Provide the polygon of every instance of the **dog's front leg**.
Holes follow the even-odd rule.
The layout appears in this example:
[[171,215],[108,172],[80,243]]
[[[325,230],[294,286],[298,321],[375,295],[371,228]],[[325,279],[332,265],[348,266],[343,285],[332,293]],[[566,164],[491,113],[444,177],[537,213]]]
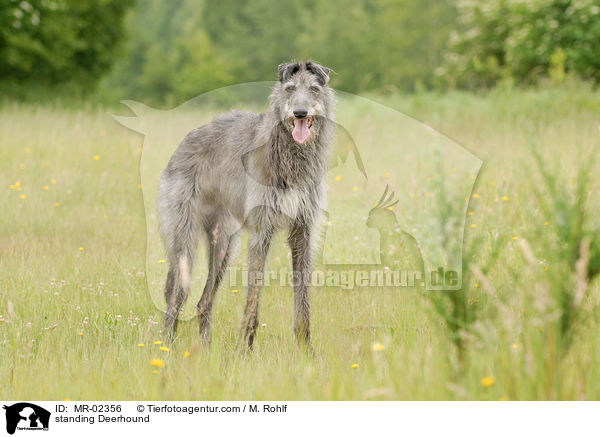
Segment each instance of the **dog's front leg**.
[[293,329],[296,337],[299,343],[311,348],[310,337],[310,284],[312,269],[312,252],[310,243],[312,231],[311,226],[302,220],[297,220],[292,227],[288,240],[291,249],[293,270],[294,270],[294,322]]
[[264,269],[266,257],[268,253],[272,235],[272,231],[264,231],[252,234],[249,249],[248,274],[248,291],[243,323],[244,337],[249,349],[252,349],[258,323],[258,312],[260,292],[263,286],[264,278]]

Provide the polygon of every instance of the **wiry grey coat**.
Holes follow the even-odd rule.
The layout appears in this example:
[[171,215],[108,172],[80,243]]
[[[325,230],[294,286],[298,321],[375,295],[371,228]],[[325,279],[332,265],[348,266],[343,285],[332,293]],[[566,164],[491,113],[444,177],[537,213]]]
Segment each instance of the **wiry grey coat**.
[[160,230],[167,252],[169,267],[165,290],[167,309],[165,316],[165,332],[171,340],[175,337],[178,314],[189,293],[191,272],[202,232],[206,233],[209,249],[209,273],[201,299],[197,306],[201,336],[209,341],[212,304],[242,225],[250,231],[249,262],[249,286],[242,330],[248,345],[252,346],[258,322],[259,293],[262,287],[265,261],[273,233],[282,228],[288,229],[294,275],[294,332],[299,340],[310,346],[309,319],[309,285],[312,268],[312,255],[319,219],[325,205],[324,177],[328,167],[329,151],[335,136],[334,95],[328,85],[330,69],[309,61],[298,63],[287,63],[279,66],[279,82],[273,87],[268,113],[232,112],[220,115],[211,122],[190,132],[176,150],[161,177],[158,195],[158,206]]

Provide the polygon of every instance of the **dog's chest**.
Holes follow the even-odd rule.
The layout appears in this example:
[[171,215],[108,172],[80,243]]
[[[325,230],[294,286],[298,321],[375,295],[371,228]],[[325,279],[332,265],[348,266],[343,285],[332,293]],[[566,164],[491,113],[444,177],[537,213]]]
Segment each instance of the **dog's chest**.
[[250,194],[246,207],[248,213],[258,208],[265,217],[274,224],[278,223],[283,224],[284,221],[293,220],[307,210],[310,203],[308,191],[295,188],[279,189],[281,188],[266,186],[253,181],[250,188]]
[[307,198],[302,191],[292,188],[290,189],[282,190],[276,189],[271,194],[273,198],[273,210],[278,213],[291,218],[296,218],[300,212],[306,209]]

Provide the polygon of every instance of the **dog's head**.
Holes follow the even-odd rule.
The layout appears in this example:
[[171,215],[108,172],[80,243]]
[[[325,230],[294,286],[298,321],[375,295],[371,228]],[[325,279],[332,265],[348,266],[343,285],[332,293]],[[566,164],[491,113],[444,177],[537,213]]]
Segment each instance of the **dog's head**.
[[328,85],[331,69],[310,61],[280,64],[278,68],[279,80],[273,91],[271,102],[278,114],[281,122],[289,132],[296,143],[301,144],[309,143],[316,138],[322,125],[332,117],[333,92]]

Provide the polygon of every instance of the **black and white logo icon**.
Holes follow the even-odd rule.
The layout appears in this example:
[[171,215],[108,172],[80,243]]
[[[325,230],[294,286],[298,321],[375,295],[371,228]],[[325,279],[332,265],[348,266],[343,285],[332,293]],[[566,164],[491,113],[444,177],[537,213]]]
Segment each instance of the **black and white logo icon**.
[[50,417],[50,412],[34,404],[22,402],[23,403],[17,403],[10,406],[2,406],[6,411],[6,429],[9,434],[14,434],[16,430],[48,430]]

